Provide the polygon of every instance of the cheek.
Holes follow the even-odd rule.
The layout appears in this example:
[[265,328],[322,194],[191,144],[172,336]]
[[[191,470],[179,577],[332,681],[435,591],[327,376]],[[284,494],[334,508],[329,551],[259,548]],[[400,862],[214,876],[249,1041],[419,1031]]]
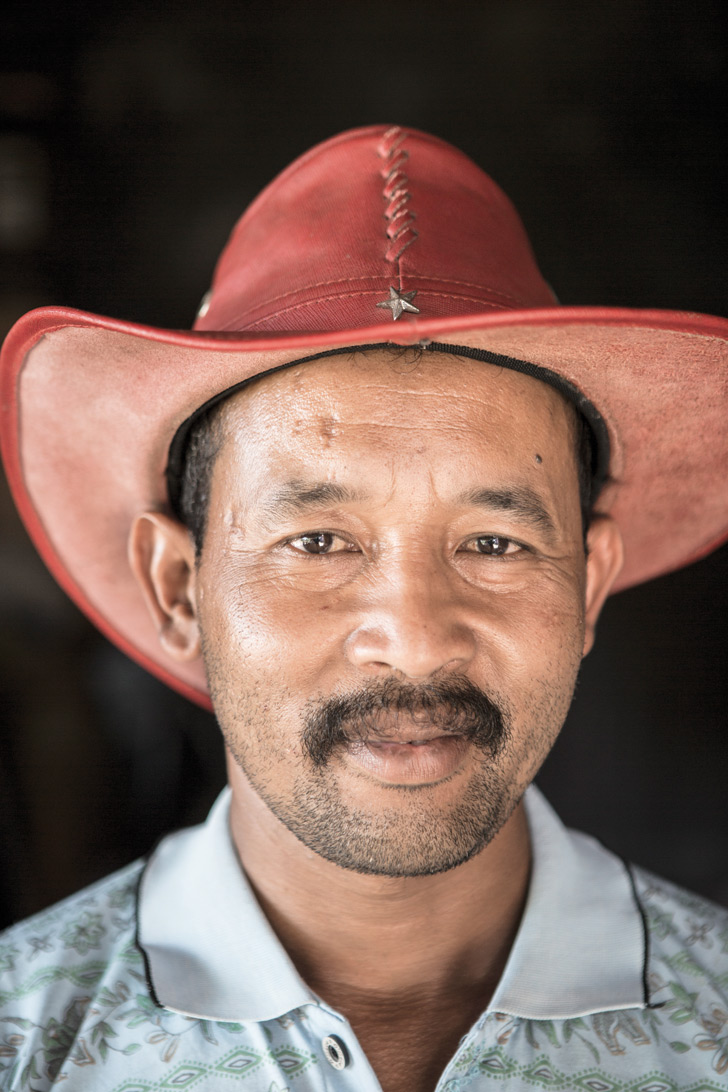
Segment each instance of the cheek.
[[583,615],[578,596],[560,596],[549,599],[528,595],[528,602],[509,602],[501,605],[496,638],[484,633],[477,683],[496,700],[501,700],[510,713],[510,741],[501,758],[501,774],[519,797],[536,775],[553,746],[566,718],[572,699],[581,658]]
[[[326,597],[301,595],[281,581],[279,574],[264,573],[254,566],[235,563],[217,576],[200,571],[205,588],[200,615],[205,660],[218,718],[231,726],[247,721],[256,735],[260,724],[263,736],[276,735],[278,748],[289,749],[298,737],[303,706],[317,693],[330,691],[338,680],[334,663],[339,664],[343,642],[336,611]],[[285,730],[295,723],[296,732]]]
[[277,650],[274,658],[287,658],[303,622],[302,613],[291,596],[282,595],[280,587],[273,577],[253,571],[248,565],[230,565],[223,574],[209,581],[205,597],[205,607],[201,619],[204,631],[215,635],[218,644],[226,647],[234,658],[257,660],[271,655],[273,647]]
[[576,676],[581,660],[581,653],[584,637],[584,619],[583,602],[581,596],[574,594],[573,596],[563,597],[554,602],[544,602],[539,609],[539,604],[534,604],[532,627],[528,627],[535,638],[531,644],[535,655],[544,665],[545,670],[555,678]]
[[538,680],[550,678],[555,681],[574,678],[580,662],[584,635],[584,618],[583,595],[580,581],[572,576],[558,574],[529,581],[519,588],[484,596],[480,616],[481,640],[485,651],[513,685],[526,685],[529,679]]
[[208,590],[200,617],[204,661],[216,716],[229,752],[256,785],[274,787],[289,775],[286,771],[298,768],[301,760],[300,747],[301,705],[293,667],[295,658],[281,620],[266,605],[263,584],[258,587],[259,594],[244,595],[237,583],[219,582],[212,593]]

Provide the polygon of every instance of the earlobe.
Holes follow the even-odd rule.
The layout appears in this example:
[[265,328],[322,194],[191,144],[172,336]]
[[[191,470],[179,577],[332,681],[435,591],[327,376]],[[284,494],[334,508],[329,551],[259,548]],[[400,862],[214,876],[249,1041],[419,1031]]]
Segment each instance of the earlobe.
[[189,662],[200,656],[200,638],[195,605],[195,568],[194,547],[188,531],[181,523],[162,513],[150,511],[139,514],[134,520],[128,542],[128,558],[158,633],[160,644],[168,655],[179,662]]
[[607,516],[595,516],[590,525],[587,537],[588,552],[586,570],[585,607],[585,631],[583,655],[587,654],[593,646],[597,621],[603,605],[622,567],[624,554],[622,539],[619,528],[614,520]]

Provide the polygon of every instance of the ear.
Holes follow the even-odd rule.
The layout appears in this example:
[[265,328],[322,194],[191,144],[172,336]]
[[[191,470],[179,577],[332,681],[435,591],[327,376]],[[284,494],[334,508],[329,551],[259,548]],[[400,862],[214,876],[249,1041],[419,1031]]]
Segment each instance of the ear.
[[195,601],[195,551],[191,536],[185,526],[176,520],[162,513],[150,511],[139,514],[134,520],[128,542],[128,558],[157,630],[160,643],[169,656],[180,662],[192,661],[200,655],[201,648]]
[[595,516],[587,532],[587,549],[585,603],[585,633],[583,655],[587,654],[593,646],[597,621],[603,605],[617,576],[622,568],[624,553],[621,534],[615,521],[607,516]]

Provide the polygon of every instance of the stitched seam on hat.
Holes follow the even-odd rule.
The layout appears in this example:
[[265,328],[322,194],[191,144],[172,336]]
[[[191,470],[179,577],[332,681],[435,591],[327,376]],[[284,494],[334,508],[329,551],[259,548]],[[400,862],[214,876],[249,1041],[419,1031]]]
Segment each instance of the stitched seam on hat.
[[[319,298],[282,308],[244,326],[240,332],[251,330],[271,319],[290,312],[301,310],[308,307],[313,307],[319,304],[347,298],[358,298],[364,295],[371,295],[375,294],[373,290],[368,292],[352,292],[335,294]],[[433,292],[428,294],[440,298],[487,305],[487,301],[480,297],[469,296],[451,293]],[[219,332],[224,332],[225,327]]]
[[[338,278],[313,283],[302,289],[298,289],[293,292],[286,292],[267,299],[258,304],[258,308],[267,307],[302,291],[310,291],[314,289],[344,283],[357,283],[374,282],[381,283],[381,276],[363,276],[357,277]],[[418,278],[420,283],[432,281],[439,285],[450,285],[456,287],[469,288],[480,290],[484,287],[475,283],[446,278],[432,278],[424,276]],[[495,289],[488,289],[489,293],[504,300],[518,304],[524,304],[523,298]]]
[[[518,296],[496,289],[491,289],[472,282],[465,282],[452,279],[442,278],[430,278],[423,276],[418,276],[418,283],[425,284],[431,281],[438,285],[446,286],[447,285],[457,288],[470,288],[481,292],[486,291],[489,295],[518,305],[525,306],[525,301],[522,296]],[[428,294],[439,295],[448,295],[448,293],[439,292],[434,289],[431,294],[428,289]]]
[[[396,274],[399,291],[403,291],[403,284],[400,260],[405,250],[414,243],[419,236],[418,230],[413,226],[417,216],[409,204],[411,197],[408,187],[409,179],[404,169],[409,158],[409,153],[403,146],[409,134],[397,125],[385,131],[377,147],[377,153],[383,163],[380,169],[380,174],[384,180],[382,195],[387,204],[384,215],[387,225],[385,232],[388,244],[385,254],[386,260],[396,265]],[[406,217],[406,223],[401,222]]]

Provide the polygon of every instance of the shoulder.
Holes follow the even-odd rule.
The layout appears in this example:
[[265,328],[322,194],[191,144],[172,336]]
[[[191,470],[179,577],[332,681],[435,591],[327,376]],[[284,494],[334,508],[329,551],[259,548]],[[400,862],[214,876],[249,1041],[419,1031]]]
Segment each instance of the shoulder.
[[[121,937],[134,932],[136,891],[144,862],[136,862],[131,865],[45,910],[17,924],[0,934],[0,1005],[7,1000],[10,986],[15,986],[15,993],[28,975],[47,981],[49,965],[75,965],[91,959],[102,959],[111,950],[115,950]],[[36,972],[42,969],[44,973],[39,977]]]
[[14,1083],[35,1054],[38,1043],[42,1043],[45,1068],[52,1071],[54,1058],[60,1067],[64,1057],[63,1044],[69,1049],[74,1040],[74,1031],[104,980],[122,984],[129,973],[144,981],[142,958],[136,947],[136,893],[143,863],[137,862],[0,934],[0,1087],[22,1087]]
[[637,897],[644,915],[647,938],[647,983],[652,1004],[659,1007],[678,1033],[681,1026],[697,1025],[699,1032],[695,1044],[702,1050],[716,1049],[721,1055],[719,1073],[728,1071],[728,910],[638,868],[633,868]]
[[728,910],[708,900],[637,867],[632,869],[638,900],[644,915],[651,957],[678,971],[686,969],[695,974],[709,973],[716,982],[722,981],[724,990],[728,984]]

